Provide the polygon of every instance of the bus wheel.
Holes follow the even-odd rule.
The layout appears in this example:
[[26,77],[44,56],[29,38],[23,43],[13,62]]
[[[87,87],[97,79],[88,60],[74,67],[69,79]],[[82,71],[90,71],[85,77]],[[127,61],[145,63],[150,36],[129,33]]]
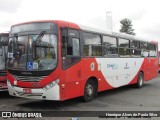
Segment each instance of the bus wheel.
[[142,72],[141,71],[138,75],[138,77],[136,87],[138,88],[142,88],[143,87],[144,77]]
[[85,102],[89,102],[93,100],[95,96],[96,92],[96,86],[94,82],[95,81],[90,80],[88,81],[87,82],[84,89],[84,94],[83,99]]

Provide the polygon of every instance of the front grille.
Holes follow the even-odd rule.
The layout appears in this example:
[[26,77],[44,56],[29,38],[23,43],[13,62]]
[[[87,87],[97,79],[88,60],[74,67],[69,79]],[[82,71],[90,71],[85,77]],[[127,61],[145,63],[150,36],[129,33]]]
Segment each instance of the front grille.
[[0,91],[6,91],[8,89],[6,81],[2,81],[1,83],[0,81]]
[[6,71],[0,71],[0,76],[6,76]]
[[47,77],[48,76],[19,76],[13,75],[13,76],[17,81],[30,82],[38,82],[43,79]]
[[36,97],[37,96],[38,97],[42,96],[43,93],[26,93],[15,91],[16,93],[17,94],[22,97],[33,97],[31,96]]

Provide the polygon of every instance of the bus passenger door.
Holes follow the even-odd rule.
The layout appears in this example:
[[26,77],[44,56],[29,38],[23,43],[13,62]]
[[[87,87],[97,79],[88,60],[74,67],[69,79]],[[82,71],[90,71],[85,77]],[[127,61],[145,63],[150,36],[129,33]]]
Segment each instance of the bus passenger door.
[[[75,30],[66,29],[62,31],[62,66],[64,75],[65,83],[65,98],[69,98],[78,97],[76,96],[80,95],[80,90],[81,72],[81,65],[80,58],[81,60],[80,53],[80,45],[79,32],[76,30]],[[64,33],[65,31],[65,35]]]
[[141,49],[142,49],[141,53],[141,57],[144,57],[144,62],[142,68],[143,66],[144,75],[144,79],[147,80],[151,79],[152,78],[151,75],[151,67],[152,69],[151,64],[151,60],[149,56],[148,43],[144,42],[141,42]]
[[149,57],[149,51],[143,51],[144,62],[143,67],[144,75],[145,73],[144,78],[145,80],[149,80],[151,77],[150,73],[151,71],[151,59]]
[[148,80],[152,79],[152,78],[157,76],[158,74],[158,59],[156,59],[156,55],[157,57],[156,52],[156,45],[151,43],[148,43],[147,46],[147,53],[148,53],[146,58],[144,59],[146,59],[145,62],[146,72],[147,70],[146,76],[146,80]]

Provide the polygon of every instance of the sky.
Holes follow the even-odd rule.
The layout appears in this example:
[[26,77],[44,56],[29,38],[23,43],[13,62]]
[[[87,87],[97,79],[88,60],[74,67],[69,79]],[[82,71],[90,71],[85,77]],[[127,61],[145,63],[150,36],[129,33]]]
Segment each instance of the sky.
[[63,20],[77,23],[89,26],[93,26],[104,29],[107,29],[106,13],[111,10],[112,16],[112,26],[113,31],[118,32],[119,32],[120,26],[120,20],[127,18],[131,20],[132,20],[133,29],[135,29],[136,36],[149,39],[160,41],[160,12],[159,14],[160,8],[160,1],[158,0],[0,0],[0,13],[1,17],[0,24],[0,32],[4,32],[9,31],[11,26],[15,24],[28,21],[39,20]]

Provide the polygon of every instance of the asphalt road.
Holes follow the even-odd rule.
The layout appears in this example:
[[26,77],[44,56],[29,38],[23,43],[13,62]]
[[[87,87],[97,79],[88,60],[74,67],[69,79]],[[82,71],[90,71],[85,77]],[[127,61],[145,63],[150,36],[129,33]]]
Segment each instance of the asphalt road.
[[[61,102],[49,101],[45,101],[29,99],[13,97],[8,95],[8,92],[0,92],[0,111],[30,111],[28,112],[36,111],[107,111],[156,111],[160,111],[160,74],[159,77],[154,79],[150,81],[145,82],[143,88],[139,89],[130,86],[126,86],[112,90],[110,90],[99,93],[97,98],[91,102],[87,103],[82,102],[81,98],[77,98]],[[78,120],[95,120],[100,119],[104,120],[106,118],[98,118],[98,116],[96,117],[78,117]],[[74,119],[71,117],[54,117],[54,120],[60,120],[58,119],[66,120],[70,120]],[[52,116],[47,118],[42,117],[41,119],[43,120],[47,119],[49,120],[53,120]],[[148,120],[153,119],[160,119],[160,118],[144,118]],[[50,112],[47,114],[52,115],[52,112]],[[118,120],[121,119],[125,119],[123,118],[117,118]],[[0,120],[3,119],[0,115]],[[15,120],[19,120],[16,118],[12,119]],[[137,119],[137,118],[129,118],[132,119]],[[26,120],[23,117],[22,120]],[[142,119],[143,118],[139,118],[138,119]],[[38,117],[37,120],[39,119]]]

